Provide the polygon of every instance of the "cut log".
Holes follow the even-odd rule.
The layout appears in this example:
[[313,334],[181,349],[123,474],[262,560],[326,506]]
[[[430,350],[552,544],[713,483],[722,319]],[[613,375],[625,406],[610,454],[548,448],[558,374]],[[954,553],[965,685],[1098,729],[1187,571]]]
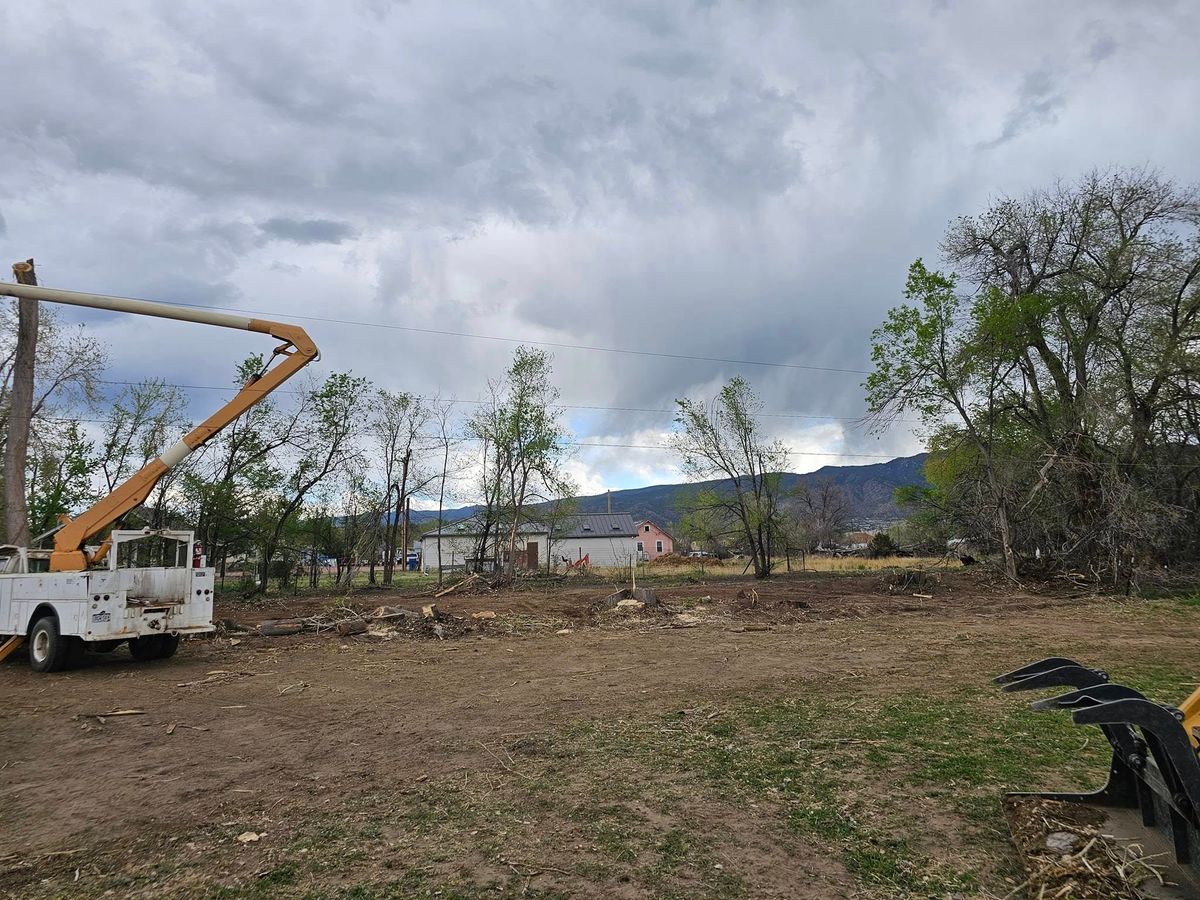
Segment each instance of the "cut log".
[[368,630],[368,624],[362,619],[350,619],[350,620],[339,622],[337,626],[338,633],[343,636],[364,633]]
[[259,633],[264,636],[284,636],[298,634],[305,630],[305,624],[298,622],[287,622],[280,620],[272,620],[261,623],[258,627]]

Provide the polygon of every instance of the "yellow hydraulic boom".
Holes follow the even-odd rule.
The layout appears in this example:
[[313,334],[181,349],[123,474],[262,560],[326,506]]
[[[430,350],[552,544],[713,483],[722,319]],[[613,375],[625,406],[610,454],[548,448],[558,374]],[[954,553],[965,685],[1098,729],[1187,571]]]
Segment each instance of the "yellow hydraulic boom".
[[1200,688],[1197,688],[1184,702],[1180,707],[1183,717],[1183,725],[1194,746],[1200,749]]
[[106,539],[93,555],[83,549],[86,541],[102,532],[145,500],[163,476],[211,438],[318,356],[318,349],[303,329],[297,326],[236,315],[157,302],[62,290],[30,285],[0,283],[0,295],[193,322],[266,334],[281,340],[265,370],[245,384],[233,398],[156,459],[150,462],[89,509],[72,518],[63,517],[62,526],[55,534],[55,542],[49,569],[57,572],[82,571],[106,557],[111,542]]

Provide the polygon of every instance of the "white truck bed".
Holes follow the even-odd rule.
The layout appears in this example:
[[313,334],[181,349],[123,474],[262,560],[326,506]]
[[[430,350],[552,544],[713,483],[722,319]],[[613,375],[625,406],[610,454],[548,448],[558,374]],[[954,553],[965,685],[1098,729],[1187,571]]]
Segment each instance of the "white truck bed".
[[[36,621],[52,613],[57,617],[59,634],[89,642],[119,641],[148,636],[168,634],[185,635],[214,631],[212,622],[214,575],[213,568],[191,566],[194,541],[191,531],[113,531],[108,568],[74,572],[33,571],[45,562],[48,552],[6,547],[9,557],[8,573],[0,574],[0,635],[25,635]],[[123,549],[135,549],[136,542],[153,537],[166,539],[174,549],[168,565],[147,567],[118,567]]]
[[58,614],[60,632],[90,641],[122,640],[147,635],[168,633],[191,634],[212,631],[213,568],[135,568],[68,573],[0,574],[0,634],[13,635],[26,633],[39,610],[49,606]]

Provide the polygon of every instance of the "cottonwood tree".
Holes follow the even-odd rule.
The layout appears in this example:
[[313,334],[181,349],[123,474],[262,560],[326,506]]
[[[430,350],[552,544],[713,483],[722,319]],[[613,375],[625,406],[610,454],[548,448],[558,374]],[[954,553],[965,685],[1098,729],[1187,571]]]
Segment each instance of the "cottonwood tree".
[[[104,484],[104,492],[108,493],[161,454],[167,447],[177,441],[187,430],[186,401],[180,389],[159,379],[152,379],[136,384],[124,386],[108,410],[97,455],[99,473]],[[182,474],[182,469],[173,468],[160,479],[147,503],[150,513],[147,524],[162,528],[167,494]]]
[[973,329],[973,319],[963,313],[964,299],[958,294],[956,277],[930,270],[918,259],[910,268],[904,294],[907,302],[889,311],[886,322],[872,334],[872,357],[874,369],[865,383],[868,407],[878,425],[885,427],[907,410],[919,412],[930,431],[950,412],[958,416],[965,437],[977,453],[987,482],[989,511],[994,512],[1006,574],[1015,579],[1018,574],[1010,521],[1012,499],[996,457],[998,400],[1005,378],[1012,374],[1013,367],[986,336]]
[[452,453],[459,442],[452,424],[453,401],[436,399],[430,403],[433,436],[431,449],[435,456],[440,458],[440,474],[437,478],[437,500],[436,543],[438,563],[438,585],[443,583],[442,532],[444,525],[444,512],[447,499],[452,493],[452,489],[448,490],[448,483]]
[[[33,414],[34,379],[37,350],[39,303],[34,299],[21,298],[16,301],[18,309],[16,335],[11,363],[11,390],[8,396],[9,413],[7,423],[3,462],[5,529],[13,543],[26,547],[30,541],[26,487],[26,467]],[[19,283],[37,285],[34,262],[30,260],[14,264],[13,273]]]
[[681,458],[684,473],[693,480],[721,478],[728,482],[729,492],[712,492],[705,501],[708,508],[725,511],[735,522],[752,560],[756,578],[767,578],[773,569],[772,539],[777,532],[782,511],[780,504],[780,475],[787,467],[788,451],[782,442],[765,438],[758,420],[761,404],[748,383],[736,375],[710,403],[685,399],[676,400],[678,410],[675,421],[681,427],[671,442]]
[[[960,455],[956,468],[967,483],[982,487],[977,500],[991,513],[963,518],[989,521],[1009,574],[1040,556],[1127,586],[1139,561],[1196,553],[1200,504],[1196,446],[1200,438],[1193,415],[1200,361],[1195,351],[1200,333],[1200,192],[1145,169],[1093,172],[1077,182],[998,201],[982,214],[952,222],[941,247],[950,273],[931,271],[918,262],[910,272],[908,304],[893,310],[874,340],[875,371],[866,383],[870,408],[886,418],[908,408],[920,411],[945,454]],[[962,505],[972,503],[970,493],[947,484]]]
[[502,533],[507,552],[506,568],[510,571],[516,566],[516,541],[519,527],[529,519],[529,506],[573,493],[573,486],[564,469],[569,455],[568,433],[561,421],[561,410],[555,406],[560,393],[550,382],[553,356],[545,351],[520,346],[515,350],[513,361],[502,379],[489,383],[489,395],[468,423],[468,433],[482,446],[480,484],[483,501],[481,512],[482,526],[475,557],[480,561],[488,555],[489,540],[497,544]]
[[[258,508],[268,499],[275,496],[285,478],[280,456],[291,444],[305,407],[303,402],[280,404],[275,396],[260,400],[204,445],[182,468],[180,479],[181,501],[204,549],[224,574],[229,554],[246,551],[256,542],[256,535],[253,526]],[[232,384],[239,389],[262,371],[266,363],[264,355],[254,354],[238,363]]]
[[265,590],[273,559],[289,529],[297,527],[297,516],[311,491],[334,473],[345,470],[353,456],[360,452],[355,443],[362,423],[356,413],[369,385],[368,380],[341,373],[333,373],[318,387],[305,396],[290,443],[292,458],[288,460],[288,471],[267,514],[269,523],[262,538],[262,589]]
[[[384,533],[383,583],[391,585],[397,550],[397,532],[404,517],[407,502],[411,495],[424,490],[436,477],[426,464],[423,454],[431,439],[425,432],[434,412],[420,398],[408,393],[379,390],[376,397],[375,412],[369,426],[371,436],[378,451],[384,487],[383,513]],[[407,534],[403,534],[403,543],[407,544]],[[406,545],[403,559],[408,558]]]
[[850,507],[844,492],[837,484],[828,479],[816,479],[815,481],[801,480],[793,490],[792,518],[797,526],[793,534],[801,540],[800,546],[806,553],[820,546],[831,546],[843,536],[848,527]]
[[[65,326],[52,304],[38,304],[33,377],[28,413],[21,413],[28,424],[28,447],[45,449],[50,447],[58,428],[67,420],[78,418],[79,410],[94,409],[99,399],[98,380],[106,365],[106,350],[100,342],[89,336],[82,326]],[[7,458],[10,429],[18,331],[17,305],[15,301],[0,304],[0,454]],[[22,461],[13,460],[12,465],[29,466],[27,450]],[[7,539],[17,539],[19,535],[8,535]],[[8,495],[6,487],[0,497]]]

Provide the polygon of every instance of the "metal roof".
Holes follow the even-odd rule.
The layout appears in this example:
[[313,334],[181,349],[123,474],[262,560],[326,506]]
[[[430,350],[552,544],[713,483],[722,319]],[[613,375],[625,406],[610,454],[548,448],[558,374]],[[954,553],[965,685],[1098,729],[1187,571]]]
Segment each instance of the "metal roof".
[[[597,513],[593,514],[565,516],[554,528],[554,540],[593,538],[633,537],[638,531],[630,513]],[[479,535],[482,526],[477,516],[473,516],[460,521],[446,524],[440,531],[443,537]],[[546,524],[541,522],[524,522],[518,528],[518,534],[545,534],[548,529]],[[422,537],[436,537],[438,532],[434,530],[425,533]],[[502,533],[507,533],[507,528],[502,528]]]
[[565,539],[574,539],[592,537],[633,537],[636,533],[636,527],[630,514],[626,513],[598,513],[566,517],[556,532]]
[[[440,529],[440,534],[444,537],[457,537],[478,536],[482,530],[482,522],[479,516],[473,516],[447,523]],[[519,534],[530,534],[545,533],[547,529],[544,524],[536,522],[524,522],[519,525],[517,530]],[[439,529],[434,529],[422,534],[422,539],[429,537],[436,537],[439,533]],[[508,534],[508,525],[499,528],[499,533]],[[493,533],[498,530],[494,522],[492,528]]]

